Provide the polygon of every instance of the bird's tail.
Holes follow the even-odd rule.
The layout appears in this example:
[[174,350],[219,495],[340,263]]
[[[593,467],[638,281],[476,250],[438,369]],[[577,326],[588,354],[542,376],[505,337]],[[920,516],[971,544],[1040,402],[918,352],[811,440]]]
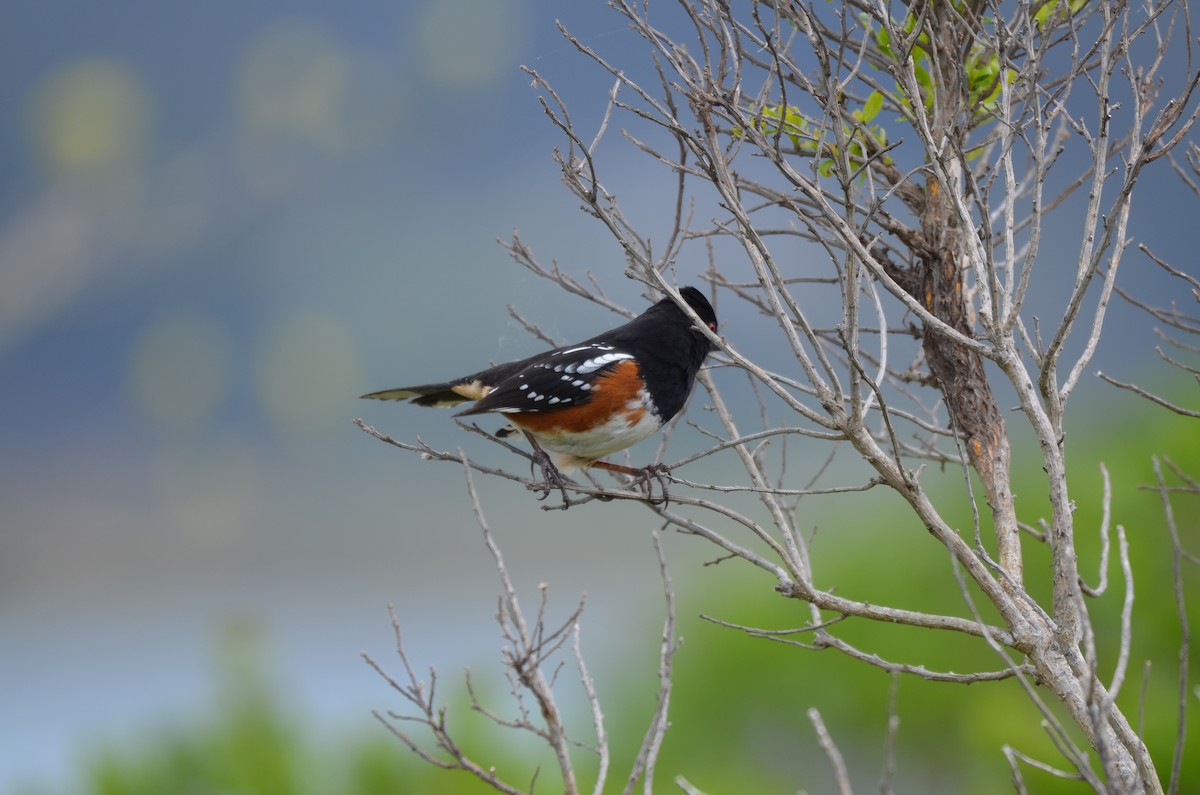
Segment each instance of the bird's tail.
[[479,399],[491,389],[478,379],[466,380],[398,388],[369,393],[361,396],[365,399],[388,400],[409,400],[416,405],[432,407],[448,407]]

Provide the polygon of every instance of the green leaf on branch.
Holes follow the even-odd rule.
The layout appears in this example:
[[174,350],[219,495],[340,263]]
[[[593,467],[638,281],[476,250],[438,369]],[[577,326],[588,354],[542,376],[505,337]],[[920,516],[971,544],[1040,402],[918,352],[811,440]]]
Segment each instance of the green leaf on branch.
[[[968,84],[969,106],[977,119],[996,109],[1003,87],[1012,84],[1016,75],[1015,70],[1003,67],[999,55],[976,44],[968,52],[965,64]],[[922,32],[917,34],[909,49],[904,63],[900,63],[901,55],[894,50],[892,38],[884,26],[874,29],[873,38],[879,53],[897,63],[902,69],[911,69],[916,82],[916,90],[926,111],[932,110],[937,97],[938,87],[932,75],[928,33]],[[1057,7],[1068,8],[1074,13],[1087,4],[1088,0],[1047,0],[1037,13],[1050,16]],[[874,91],[864,107],[862,121],[869,121],[881,106],[882,98]],[[911,37],[916,27],[916,17],[909,13],[900,27],[906,39]],[[902,86],[898,84],[897,101],[907,108],[915,98],[906,94]],[[984,17],[984,24],[995,24],[994,18]]]
[[[829,177],[836,173],[839,164],[837,147],[827,138],[828,132],[805,118],[796,106],[767,106],[753,116],[751,127],[766,136],[784,135],[796,152],[821,157],[816,170],[822,177]],[[860,108],[850,112],[856,124],[843,124],[843,132],[848,143],[850,166],[855,169],[865,165],[872,155],[887,145],[888,136],[884,127],[869,124],[882,111],[884,98],[881,92],[873,91]],[[734,127],[731,134],[737,138],[745,138],[745,129]],[[884,155],[880,162],[891,165],[891,158]]]
[[878,114],[882,108],[883,97],[880,91],[873,91],[869,96],[860,112],[858,112],[857,117],[860,121],[866,124],[870,123]]
[[1040,5],[1036,5],[1032,17],[1035,24],[1040,30],[1045,30],[1049,26],[1069,20],[1079,11],[1088,5],[1088,0],[1044,0]]
[[[752,122],[753,127],[768,136],[784,134],[797,150],[816,149],[816,144],[810,131],[808,122],[794,105],[784,106],[769,106],[763,109]],[[744,137],[745,131],[735,127],[732,132],[735,137]]]

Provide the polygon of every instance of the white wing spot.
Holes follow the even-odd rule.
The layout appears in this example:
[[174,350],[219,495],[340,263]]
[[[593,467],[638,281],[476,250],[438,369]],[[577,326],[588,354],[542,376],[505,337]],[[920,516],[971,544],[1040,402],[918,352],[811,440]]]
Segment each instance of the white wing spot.
[[580,364],[577,369],[580,374],[586,374],[599,369],[613,362],[633,358],[632,354],[622,353],[605,353],[587,360]]
[[576,370],[576,364],[570,364],[565,367],[565,373],[574,373]]
[[555,352],[554,355],[565,355],[590,350],[611,351],[614,347],[607,345],[593,343]]
[[556,397],[551,397],[548,402],[550,404],[555,404],[557,403],[562,402],[560,398]]
[[585,387],[585,381],[576,379],[571,382],[573,386],[578,387]]
[[[524,390],[528,389],[529,384],[528,383],[524,383],[519,386],[519,390]],[[522,378],[525,376],[521,376]]]

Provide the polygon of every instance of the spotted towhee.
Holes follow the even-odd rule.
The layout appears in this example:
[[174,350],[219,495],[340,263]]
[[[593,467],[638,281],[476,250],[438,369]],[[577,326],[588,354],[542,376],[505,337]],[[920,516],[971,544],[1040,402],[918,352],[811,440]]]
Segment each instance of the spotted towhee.
[[[590,466],[647,478],[662,471],[658,468],[633,469],[598,459],[629,447],[655,433],[684,407],[702,363],[712,348],[709,340],[671,298],[659,301],[632,321],[579,343],[544,352],[522,360],[498,365],[449,382],[386,390],[363,395],[369,399],[406,400],[422,406],[449,406],[473,400],[475,404],[455,416],[497,412],[528,437],[546,480],[546,494],[553,484],[565,493],[559,471]],[[684,287],[679,294],[711,331],[716,332],[717,322],[713,307],[695,287]]]

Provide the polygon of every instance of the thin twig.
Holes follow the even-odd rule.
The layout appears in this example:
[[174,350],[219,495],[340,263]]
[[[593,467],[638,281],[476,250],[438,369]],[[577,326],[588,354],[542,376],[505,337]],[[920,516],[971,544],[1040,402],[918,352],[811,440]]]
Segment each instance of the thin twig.
[[840,795],[853,795],[853,790],[844,758],[826,727],[818,709],[810,708],[807,714],[816,732],[819,744],[832,766]]

